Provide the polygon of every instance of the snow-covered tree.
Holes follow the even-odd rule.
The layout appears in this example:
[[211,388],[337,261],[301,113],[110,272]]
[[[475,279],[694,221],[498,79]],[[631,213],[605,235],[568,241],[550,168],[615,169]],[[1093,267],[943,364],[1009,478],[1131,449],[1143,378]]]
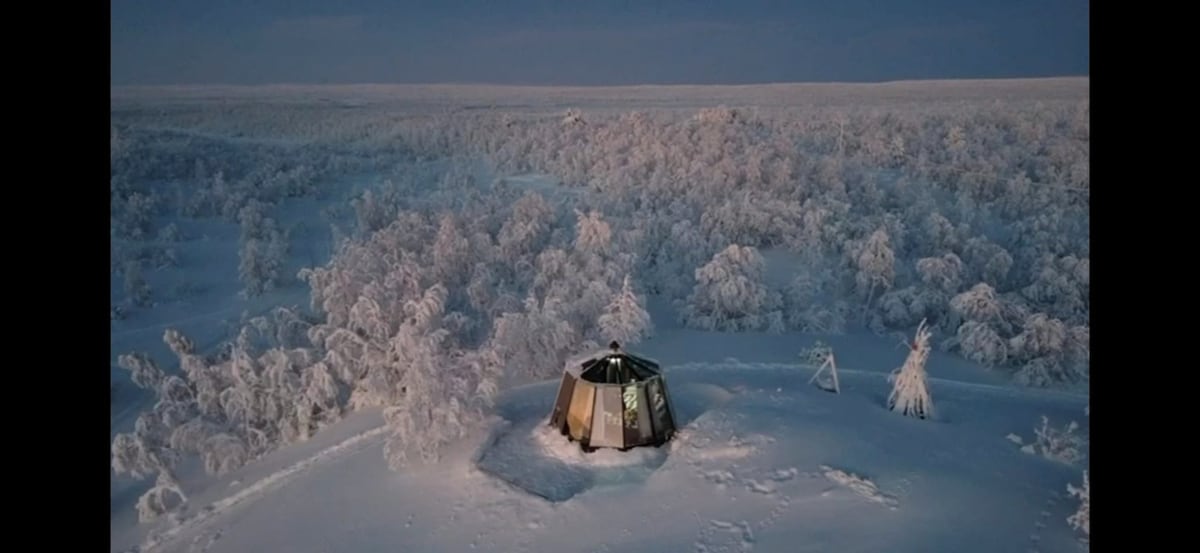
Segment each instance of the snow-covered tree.
[[1090,279],[1090,262],[1088,258],[1079,259],[1074,256],[1058,257],[1048,254],[1042,256],[1037,262],[1032,282],[1021,290],[1021,294],[1040,310],[1044,310],[1056,318],[1071,322],[1084,322],[1088,311]]
[[673,299],[685,297],[690,291],[694,282],[694,269],[711,257],[713,251],[708,240],[690,220],[684,219],[672,224],[667,232],[667,236],[658,247],[658,270],[652,278],[662,294]]
[[404,388],[406,397],[401,403],[385,410],[384,414],[393,432],[386,445],[385,453],[393,469],[407,464],[414,454],[426,462],[438,460],[444,446],[464,436],[482,422],[487,409],[491,407],[499,386],[502,365],[498,357],[486,349],[471,352],[459,350],[443,351],[436,360],[428,356],[435,351],[419,347],[414,362],[405,373]]
[[781,301],[779,294],[768,289],[765,282],[765,261],[756,248],[734,244],[715,254],[710,262],[695,271],[696,284],[681,315],[683,320],[688,326],[707,330],[746,331],[766,329],[769,315],[780,307]]
[[576,209],[575,213],[577,218],[575,250],[586,255],[605,256],[611,252],[612,240],[612,231],[610,226],[599,211],[593,210],[586,213]]
[[444,437],[455,437],[458,430],[456,398],[450,397],[443,388],[445,381],[438,378],[442,363],[441,340],[445,339],[445,331],[422,332],[416,324],[404,324],[395,338],[397,345],[394,350],[396,362],[403,367],[397,389],[397,403],[384,409],[384,417],[392,433],[385,445],[385,455],[391,467],[398,468],[406,464],[414,450],[422,459],[430,460],[436,455],[438,441]]
[[957,231],[953,223],[940,212],[934,211],[925,218],[923,227],[926,243],[932,252],[939,252],[956,251],[959,246]]
[[390,355],[396,365],[401,368],[395,400],[384,411],[384,417],[392,432],[385,444],[385,456],[392,468],[400,468],[416,457],[427,463],[439,459],[441,447],[463,436],[483,418],[483,410],[490,406],[498,385],[501,363],[499,357],[487,349],[470,352],[449,348],[447,338],[449,333],[439,325],[444,307],[445,290],[436,284],[427,293],[424,301],[410,305],[410,318],[393,337]]
[[972,320],[965,323],[957,329],[955,339],[964,357],[987,367],[994,367],[1004,365],[1008,359],[1008,342],[997,333],[994,328],[986,323]]
[[187,501],[187,497],[174,477],[163,471],[158,475],[154,486],[139,498],[136,506],[140,523],[151,522],[183,505]]
[[220,426],[206,419],[202,416],[198,416],[174,429],[169,438],[170,447],[179,452],[189,454],[203,454],[206,450],[206,445],[209,438],[221,432]]
[[1008,282],[1014,259],[1003,247],[989,241],[983,237],[968,239],[965,246],[963,258],[971,272],[979,280],[1002,290],[1006,290],[1005,286]]
[[877,290],[887,290],[892,287],[895,277],[895,255],[890,246],[888,233],[884,230],[880,229],[871,234],[856,255],[855,260],[857,271],[855,277],[858,293],[866,298],[865,308],[869,309],[874,298]]
[[202,455],[205,468],[209,474],[220,476],[244,466],[251,458],[249,447],[240,437],[227,433],[222,433],[209,437],[205,442]]
[[136,478],[143,478],[160,470],[161,466],[161,460],[155,457],[151,447],[134,434],[122,433],[115,436],[111,446],[111,465],[116,474],[128,474]]
[[511,217],[503,223],[498,235],[498,246],[505,259],[512,261],[539,250],[549,231],[554,218],[554,210],[541,195],[534,192],[528,192],[513,205]]
[[599,317],[598,324],[605,337],[610,341],[614,340],[621,344],[636,344],[649,335],[652,331],[651,317],[644,307],[642,299],[634,292],[629,276],[625,275],[622,290],[616,294],[606,308],[604,314]]
[[956,255],[951,253],[938,257],[923,258],[917,261],[917,270],[926,286],[945,293],[950,294],[956,293],[962,283],[961,279],[964,268],[963,261]]
[[396,212],[395,206],[381,197],[375,190],[367,189],[358,197],[351,201],[357,221],[357,228],[361,234],[366,235],[384,228],[395,218]]
[[910,328],[922,320],[938,315],[938,305],[943,302],[944,295],[937,291],[915,286],[907,287],[888,291],[879,296],[873,317],[869,326],[873,331],[882,334],[891,329]]
[[282,282],[283,276],[282,270],[286,262],[288,251],[287,237],[276,228],[272,227],[264,237],[249,238],[243,241],[239,250],[238,276],[244,286],[244,294],[251,297],[258,296],[277,287]]
[[162,337],[164,342],[180,359],[180,371],[185,375],[190,386],[195,391],[195,402],[201,414],[213,420],[223,420],[223,409],[220,403],[220,394],[230,383],[228,378],[217,367],[211,367],[205,359],[196,353],[194,343],[176,329],[167,329]]
[[785,319],[788,328],[804,332],[834,334],[844,332],[847,315],[851,309],[843,300],[831,299],[830,286],[834,279],[830,270],[815,269],[810,266],[796,275],[783,294],[783,303],[786,314]]
[[1020,367],[1015,377],[1019,383],[1030,386],[1047,386],[1057,384],[1077,382],[1086,377],[1087,351],[1090,333],[1084,328],[1074,331],[1061,321],[1050,317],[1041,312],[1027,317],[1022,332],[1008,342],[1009,357]]
[[555,302],[545,301],[540,304],[532,295],[525,300],[523,312],[505,312],[494,322],[491,346],[510,369],[510,375],[531,378],[542,378],[551,376],[560,371],[565,358],[577,344],[575,330],[559,314],[559,307]]
[[1008,337],[1012,329],[1007,317],[1005,305],[992,286],[984,282],[980,282],[968,290],[954,296],[949,302],[951,323],[945,326],[956,334],[944,346],[948,348],[958,348],[964,357],[989,367],[1004,366],[1010,359],[1012,352]]
[[999,323],[1003,321],[1001,303],[993,287],[984,282],[980,282],[968,290],[953,297],[950,302],[950,306],[954,313],[964,320],[985,323]]
[[923,320],[918,328],[907,358],[902,366],[892,373],[891,379],[894,386],[888,400],[889,409],[900,414],[924,419],[933,417],[934,413],[932,400],[927,385],[927,378],[925,366],[930,352],[929,340],[930,336]]
[[141,352],[130,353],[118,356],[118,365],[122,368],[130,371],[130,376],[135,385],[143,389],[156,390],[164,379],[164,373],[149,356]]
[[457,284],[464,283],[471,277],[470,270],[471,253],[469,241],[460,231],[454,217],[450,214],[444,214],[439,221],[439,228],[432,248],[433,265],[436,272],[436,279],[442,282]]

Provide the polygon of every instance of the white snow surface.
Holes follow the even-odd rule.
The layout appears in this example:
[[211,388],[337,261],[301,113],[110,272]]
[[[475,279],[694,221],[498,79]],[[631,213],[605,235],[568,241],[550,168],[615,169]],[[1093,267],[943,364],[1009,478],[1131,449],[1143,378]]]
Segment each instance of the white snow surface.
[[537,424],[530,433],[535,443],[539,448],[536,453],[564,463],[594,467],[635,466],[639,464],[648,464],[660,459],[665,459],[665,454],[660,448],[636,448],[626,452],[622,452],[612,449],[600,449],[593,453],[584,453],[577,443],[573,443],[549,425]]
[[[832,394],[805,384],[814,368],[788,363],[718,362],[665,366],[682,431],[663,447],[584,454],[545,425],[558,381],[548,381],[510,390],[502,398],[490,428],[453,447],[439,463],[400,472],[389,471],[383,456],[379,413],[359,413],[317,436],[326,446],[317,450],[312,442],[286,448],[225,478],[241,485],[213,486],[192,499],[201,512],[141,543],[142,551],[623,551],[1076,551],[1079,544],[1064,521],[1074,510],[1065,485],[1078,479],[1078,468],[1023,453],[1006,435],[1029,435],[1042,413],[1057,421],[1077,420],[1086,425],[1087,396],[933,378],[929,384],[939,403],[938,419],[926,421],[897,416],[884,407],[889,387],[883,372],[844,369],[842,394]],[[129,547],[134,533],[114,527],[113,551]]]

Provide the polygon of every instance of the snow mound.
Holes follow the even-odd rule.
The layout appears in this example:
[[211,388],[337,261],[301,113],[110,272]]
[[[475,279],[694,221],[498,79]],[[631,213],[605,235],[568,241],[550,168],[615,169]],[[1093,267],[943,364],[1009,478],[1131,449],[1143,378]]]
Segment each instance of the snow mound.
[[893,510],[897,509],[899,503],[896,498],[881,492],[873,481],[826,465],[820,467],[827,479],[848,488],[856,494],[870,501],[884,505]]
[[531,433],[534,441],[539,445],[543,454],[568,464],[598,467],[612,467],[660,464],[666,458],[666,452],[663,448],[647,447],[636,447],[624,452],[608,448],[602,448],[590,453],[585,453],[577,442],[574,442],[549,425],[536,425]]

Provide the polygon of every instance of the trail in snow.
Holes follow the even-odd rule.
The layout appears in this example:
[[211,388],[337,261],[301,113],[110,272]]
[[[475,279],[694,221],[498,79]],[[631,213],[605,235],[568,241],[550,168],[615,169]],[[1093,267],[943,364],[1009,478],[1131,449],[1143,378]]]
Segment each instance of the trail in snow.
[[[127,328],[110,332],[110,336],[124,336],[133,335],[155,330],[164,330],[169,327],[177,326],[184,323],[206,320],[221,315],[225,315],[236,312],[240,310],[245,311],[244,306],[238,305],[234,305],[223,309],[195,315],[132,328]],[[265,312],[271,309],[257,310],[255,316],[263,314],[259,311]]]
[[[1061,390],[1038,388],[1024,388],[1013,385],[998,385],[927,376],[927,381],[956,387],[1003,393],[1020,396],[1037,395],[1075,399],[1087,399],[1089,394]],[[813,365],[797,363],[718,363],[694,362],[666,367],[664,371],[695,370],[699,371],[708,370],[724,371],[733,368],[737,370],[778,370],[815,371],[819,368]],[[885,378],[889,377],[890,373],[878,371],[838,367],[837,371],[839,376],[844,374]]]
[[386,426],[381,426],[355,436],[268,476],[230,496],[204,507],[199,514],[185,519],[169,529],[149,535],[140,550],[147,552],[154,551],[168,545],[186,531],[196,529],[235,506],[251,501],[262,496],[291,477],[319,463],[330,459],[342,453],[348,453],[358,448],[370,445],[373,440],[384,435],[388,430]]

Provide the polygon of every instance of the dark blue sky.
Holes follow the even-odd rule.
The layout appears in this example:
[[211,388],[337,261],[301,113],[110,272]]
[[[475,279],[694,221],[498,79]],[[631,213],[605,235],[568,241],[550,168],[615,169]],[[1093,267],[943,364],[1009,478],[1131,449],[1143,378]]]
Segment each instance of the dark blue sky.
[[427,1],[307,0],[113,0],[111,26],[111,84],[412,83],[450,82],[569,85],[877,81],[906,79],[1070,76],[1089,75],[1089,3],[1085,0],[791,0],[690,0],[431,0]]

